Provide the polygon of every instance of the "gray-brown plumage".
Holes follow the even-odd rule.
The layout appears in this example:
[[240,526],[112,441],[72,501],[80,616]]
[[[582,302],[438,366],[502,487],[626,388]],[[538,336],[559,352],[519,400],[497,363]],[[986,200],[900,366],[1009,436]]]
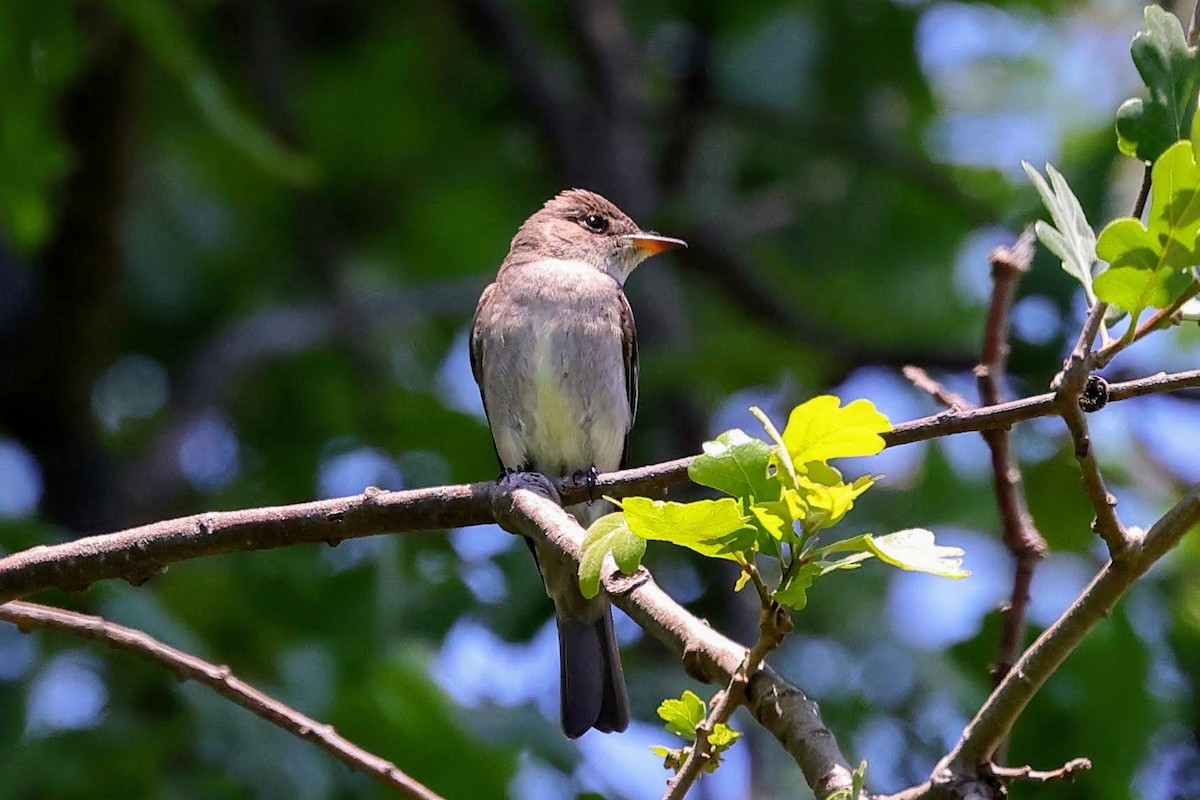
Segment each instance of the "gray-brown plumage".
[[[605,473],[621,467],[637,404],[637,345],[632,312],[621,287],[641,260],[685,243],[643,231],[611,202],[591,192],[576,189],[561,193],[528,219],[517,232],[494,282],[485,289],[478,303],[471,334],[471,361],[502,468],[510,470],[532,470],[555,478],[592,469]],[[560,644],[562,728],[572,739],[592,728],[607,732],[625,730],[629,720],[628,701],[607,598],[602,595],[589,600],[580,593],[575,564],[546,546],[532,547],[549,596],[554,601]],[[608,510],[602,501],[568,507],[584,528]]]

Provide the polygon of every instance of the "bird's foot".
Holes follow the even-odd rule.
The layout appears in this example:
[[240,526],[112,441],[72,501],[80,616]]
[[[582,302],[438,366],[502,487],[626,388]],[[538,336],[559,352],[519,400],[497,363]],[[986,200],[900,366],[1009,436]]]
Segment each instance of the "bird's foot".
[[496,481],[496,487],[509,492],[519,489],[528,489],[548,497],[557,502],[559,497],[558,489],[552,480],[541,474],[526,467],[518,469],[506,468]]
[[588,489],[588,502],[594,502],[597,498],[597,485],[598,471],[594,465],[585,470],[576,470],[572,476],[572,480],[576,483],[585,482]]
[[504,467],[495,480],[496,485],[499,486],[507,480],[520,473],[527,471],[526,469],[516,469]]

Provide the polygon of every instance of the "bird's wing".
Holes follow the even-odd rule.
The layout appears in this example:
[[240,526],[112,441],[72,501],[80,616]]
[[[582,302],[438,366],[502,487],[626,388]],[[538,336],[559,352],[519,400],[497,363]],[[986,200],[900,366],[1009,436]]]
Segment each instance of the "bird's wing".
[[[470,362],[473,376],[478,386],[485,414],[488,418],[489,430],[491,426],[483,380],[483,361],[485,357],[483,341],[480,328],[480,322],[483,317],[491,313],[490,307],[493,297],[496,293],[497,285],[494,283],[487,286],[481,295],[473,317],[469,341],[469,348]],[[494,437],[492,437],[497,460],[503,470],[504,465],[496,448]]]
[[638,380],[639,372],[637,339],[633,312],[623,291],[618,290],[622,339],[626,386],[630,412],[629,429],[626,433],[625,444],[622,455],[621,467],[625,469],[629,451],[629,439],[638,405]]
[[469,346],[470,362],[474,379],[483,391],[482,378],[483,343],[479,324],[482,317],[489,311],[488,307],[496,288],[495,283],[488,285],[481,295],[473,316],[470,334]]

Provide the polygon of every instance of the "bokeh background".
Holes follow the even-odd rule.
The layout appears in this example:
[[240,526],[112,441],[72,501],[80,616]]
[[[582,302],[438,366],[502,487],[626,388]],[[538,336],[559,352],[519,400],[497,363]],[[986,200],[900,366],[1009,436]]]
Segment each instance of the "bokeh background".
[[[0,3],[0,552],[185,514],[493,477],[497,469],[466,359],[465,329],[519,222],[560,189],[580,185],[605,193],[646,226],[688,239],[691,249],[647,263],[628,284],[642,339],[642,398],[631,461],[638,465],[696,452],[704,438],[736,425],[758,433],[746,406],[758,403],[776,415],[819,392],[870,398],[897,422],[937,410],[898,376],[903,363],[921,364],[969,397],[990,284],[985,255],[1042,212],[1019,164],[1053,162],[1067,175],[1095,226],[1131,208],[1142,168],[1115,151],[1113,110],[1140,87],[1127,45],[1142,23],[1140,4],[1121,0],[968,3],[883,0],[730,3],[474,0],[439,3],[295,0],[66,0]],[[626,735],[564,740],[557,730],[556,639],[526,548],[493,526],[193,560],[138,588],[106,582],[80,594],[34,598],[101,614],[219,663],[383,755],[449,798],[657,797],[667,776],[647,746],[667,742],[653,709],[691,685],[670,655],[623,617],[618,623],[637,722]],[[842,526],[845,535],[923,525],[965,550],[972,577],[960,583],[873,567],[820,581],[774,666],[813,695],[851,760],[868,759],[870,787],[889,792],[924,779],[986,695],[1012,563],[1001,547],[984,443],[969,435],[900,448],[849,468],[888,475]],[[26,636],[0,626],[0,798],[92,798],[104,786],[126,798],[337,798],[385,796],[373,783],[237,707],[136,658],[49,633]],[[1180,799],[1200,797],[1196,679],[1200,672],[1200,546],[1191,539],[1136,588],[1039,694],[1016,728],[1009,761],[1049,768],[1084,755],[1096,765],[1076,787],[1021,787],[1019,797]],[[1095,439],[1127,524],[1148,525],[1200,474],[1196,397],[1154,397],[1112,405],[1093,417]],[[1102,562],[1064,429],[1054,420],[1023,424],[1014,432],[1033,515],[1052,548],[1034,583],[1030,633],[1053,620]],[[1083,315],[1079,290],[1043,251],[1015,304],[1010,396],[1044,391]],[[648,565],[675,596],[737,639],[754,637],[755,611],[724,569],[663,546],[650,547]],[[808,797],[797,770],[773,740],[739,717],[747,737],[693,797]],[[1153,336],[1114,363],[1110,377],[1196,366],[1195,328]]]

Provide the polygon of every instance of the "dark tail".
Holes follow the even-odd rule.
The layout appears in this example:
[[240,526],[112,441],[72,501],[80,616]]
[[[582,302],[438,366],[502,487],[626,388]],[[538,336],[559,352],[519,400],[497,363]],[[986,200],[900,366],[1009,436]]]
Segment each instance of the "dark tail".
[[629,704],[610,609],[606,608],[600,618],[594,622],[576,622],[557,620],[560,649],[561,687],[561,726],[567,737],[577,738],[593,727],[603,732],[620,732],[626,729],[630,720]]

